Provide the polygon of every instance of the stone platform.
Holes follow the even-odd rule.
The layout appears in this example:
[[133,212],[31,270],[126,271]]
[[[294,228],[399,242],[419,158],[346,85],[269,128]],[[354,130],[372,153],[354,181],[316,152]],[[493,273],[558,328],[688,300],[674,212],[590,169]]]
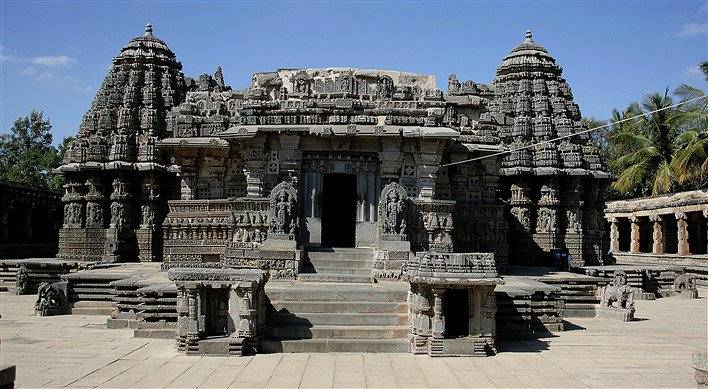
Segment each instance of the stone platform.
[[708,317],[705,289],[701,289],[699,299],[692,300],[672,298],[636,302],[638,320],[631,322],[583,318],[572,319],[566,331],[531,340],[501,342],[499,354],[486,358],[439,358],[401,353],[263,354],[244,357],[208,357],[183,355],[175,349],[173,340],[134,338],[132,330],[106,330],[106,316],[79,315],[40,317],[33,314],[34,296],[1,295],[0,318],[3,363],[17,365],[16,387],[247,387],[251,388],[264,387],[461,387],[696,387],[691,358],[693,353],[706,351]]

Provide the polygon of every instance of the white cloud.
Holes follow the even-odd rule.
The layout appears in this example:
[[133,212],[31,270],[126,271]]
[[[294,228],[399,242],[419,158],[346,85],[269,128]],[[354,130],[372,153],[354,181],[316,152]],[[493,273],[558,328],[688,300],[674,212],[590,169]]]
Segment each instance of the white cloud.
[[9,53],[6,47],[0,45],[0,62],[4,62],[20,64],[27,64],[38,65],[48,67],[61,67],[77,63],[78,61],[66,55],[50,56],[24,57]]
[[28,66],[23,68],[18,71],[19,74],[26,76],[38,82],[41,82],[56,79],[56,75],[53,71],[49,70],[42,69],[40,70],[33,66]]
[[50,67],[64,66],[78,62],[74,59],[64,55],[59,56],[42,56],[31,58],[30,62],[37,65],[42,65]]
[[85,86],[76,88],[75,91],[81,93],[89,93],[94,91],[94,90],[93,86],[87,85]]
[[686,76],[703,79],[703,73],[699,66],[697,65],[685,69],[684,74]]
[[680,31],[675,34],[675,36],[680,37],[691,37],[704,35],[708,34],[708,23],[687,23],[682,26]]

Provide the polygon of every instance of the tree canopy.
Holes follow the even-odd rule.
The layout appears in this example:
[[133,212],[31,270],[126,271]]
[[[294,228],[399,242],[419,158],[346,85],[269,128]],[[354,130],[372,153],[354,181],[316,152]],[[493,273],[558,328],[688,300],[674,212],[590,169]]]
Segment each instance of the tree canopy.
[[53,140],[50,121],[46,119],[41,111],[32,110],[28,116],[17,118],[8,132],[0,135],[0,181],[35,187],[58,190],[63,183],[61,177],[51,174],[51,170],[59,166],[61,162],[62,155],[71,138],[65,138],[59,150],[51,144]]
[[[651,93],[644,96],[642,100],[631,104],[623,110],[614,109],[610,121],[611,125],[609,131],[595,135],[601,139],[594,142],[600,147],[605,147],[603,153],[617,179],[612,186],[610,197],[631,197],[656,195],[683,190],[706,188],[708,183],[708,99],[700,98],[706,94],[699,88],[684,84],[677,87],[670,95],[668,87],[663,93]],[[708,67],[705,63],[700,66],[708,78]]]

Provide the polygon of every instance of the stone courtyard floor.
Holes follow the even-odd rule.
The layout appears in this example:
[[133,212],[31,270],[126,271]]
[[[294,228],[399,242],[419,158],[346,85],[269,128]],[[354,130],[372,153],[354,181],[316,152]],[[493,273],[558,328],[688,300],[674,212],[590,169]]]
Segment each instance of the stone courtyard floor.
[[0,292],[0,364],[17,364],[17,387],[249,387],[524,387],[658,387],[696,387],[690,363],[691,352],[707,350],[708,332],[706,290],[701,290],[701,299],[687,300],[672,298],[636,302],[638,320],[630,323],[591,319],[572,319],[568,331],[538,340],[504,343],[498,356],[483,358],[432,358],[407,354],[266,354],[249,357],[203,357],[178,354],[172,340],[134,339],[131,330],[105,330],[106,316],[75,316],[39,317],[33,315],[34,296],[18,296]]

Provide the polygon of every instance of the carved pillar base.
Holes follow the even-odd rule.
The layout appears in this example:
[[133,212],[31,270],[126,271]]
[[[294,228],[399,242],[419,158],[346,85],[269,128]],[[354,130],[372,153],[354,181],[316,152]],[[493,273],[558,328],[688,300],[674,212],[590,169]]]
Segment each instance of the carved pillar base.
[[141,228],[136,231],[136,237],[138,248],[138,259],[142,262],[157,262],[162,260],[161,249],[162,246],[161,241],[162,233],[154,228]]

